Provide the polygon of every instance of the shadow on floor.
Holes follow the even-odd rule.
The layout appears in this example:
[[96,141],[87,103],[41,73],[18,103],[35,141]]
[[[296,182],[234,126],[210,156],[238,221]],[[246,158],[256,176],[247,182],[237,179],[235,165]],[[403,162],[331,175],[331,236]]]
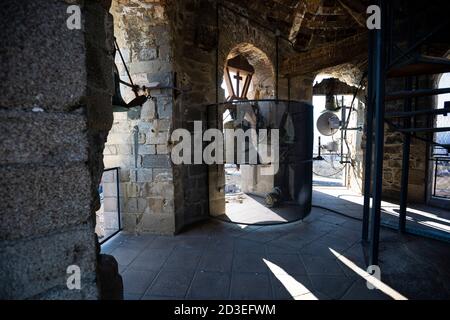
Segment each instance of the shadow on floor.
[[[407,213],[407,222],[406,226],[411,232],[421,235],[427,235],[433,238],[445,241],[450,242],[450,212],[441,209],[423,205],[409,205]],[[316,187],[313,196],[313,204],[319,204],[325,207],[329,207],[337,211],[341,211],[352,216],[362,219],[363,209],[363,196],[356,194],[345,188],[336,188]],[[399,205],[391,202],[382,201],[382,223],[395,228],[398,228],[399,210]]]
[[[303,221],[280,226],[248,227],[213,221],[207,221],[191,228],[177,236],[133,235],[122,233],[102,246],[102,252],[114,255],[119,263],[124,282],[125,295],[127,299],[294,299],[302,300],[319,299],[399,299],[404,297],[410,299],[450,299],[450,248],[448,244],[428,239],[408,235],[404,236],[387,229],[381,230],[380,255],[381,281],[378,285],[382,290],[368,290],[363,247],[360,242],[361,222],[315,208],[309,217]],[[334,203],[348,214],[356,214],[354,204],[347,201],[341,202],[334,199]],[[314,192],[315,201],[321,200],[321,206],[333,205],[329,198],[320,192]]]

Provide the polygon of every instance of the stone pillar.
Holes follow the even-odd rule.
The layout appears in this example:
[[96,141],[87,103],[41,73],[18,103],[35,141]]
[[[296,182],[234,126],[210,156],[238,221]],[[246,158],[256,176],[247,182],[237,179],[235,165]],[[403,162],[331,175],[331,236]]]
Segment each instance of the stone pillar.
[[[0,2],[0,26],[2,42],[0,66],[0,151],[0,247],[0,299],[95,299],[99,296],[96,281],[97,256],[95,234],[95,213],[99,205],[97,189],[102,170],[102,152],[107,133],[112,123],[111,101],[112,89],[112,59],[108,57],[112,47],[112,18],[108,13],[108,1],[23,0],[19,1],[5,0]],[[67,7],[74,4],[81,7],[82,29],[69,30],[66,22],[70,16],[67,12]],[[81,290],[69,290],[66,283],[68,277],[67,268],[72,265],[79,266],[81,273]]]

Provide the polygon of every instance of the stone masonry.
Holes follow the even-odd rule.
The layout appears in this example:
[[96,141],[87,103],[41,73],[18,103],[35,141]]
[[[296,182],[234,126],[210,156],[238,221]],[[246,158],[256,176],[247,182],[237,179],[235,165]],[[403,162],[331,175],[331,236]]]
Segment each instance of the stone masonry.
[[[19,1],[5,0],[0,3],[2,42],[0,66],[0,129],[2,136],[0,143],[0,240],[0,299],[98,299],[98,290],[96,281],[97,259],[95,233],[95,211],[100,207],[97,189],[103,167],[102,160],[103,146],[112,123],[111,97],[112,93],[112,16],[108,13],[109,1],[63,1],[59,0]],[[69,30],[66,23],[68,18],[67,7],[71,4],[79,5],[82,13],[82,30]],[[67,286],[67,268],[71,265],[78,265],[81,271],[81,290],[69,290]]]
[[[169,138],[172,125],[172,90],[160,89],[149,92],[155,98],[146,102],[143,106],[127,112],[115,112],[113,126],[108,138],[104,154],[105,168],[120,167],[120,185],[121,209],[124,229],[133,232],[152,232],[164,234],[173,234],[175,230],[173,213],[174,207],[173,171],[169,156],[170,149]],[[173,86],[173,75],[171,34],[165,1],[116,1],[112,2],[111,13],[114,17],[115,36],[135,84],[149,86],[155,82],[161,87]],[[117,52],[116,61],[122,80],[129,82],[122,60]],[[134,98],[134,93],[127,87],[122,85],[121,89],[125,102]],[[115,188],[115,182],[107,182],[105,188]]]
[[[177,86],[184,92],[168,90],[152,90],[151,95],[156,98],[143,106],[127,113],[115,113],[113,127],[108,137],[104,159],[106,167],[121,167],[121,198],[124,229],[128,231],[172,234],[189,224],[206,218],[210,214],[222,214],[224,210],[224,186],[225,182],[223,166],[190,165],[174,166],[168,158],[171,150],[170,133],[177,128],[184,128],[193,131],[193,121],[203,121],[205,126],[220,128],[222,124],[217,122],[216,109],[206,106],[216,102],[216,81],[219,87],[218,98],[221,103],[225,97],[221,86],[226,60],[237,54],[243,54],[257,71],[254,82],[261,98],[275,98],[275,35],[266,32],[250,21],[243,19],[224,9],[220,9],[219,34],[216,25],[216,8],[213,1],[200,0],[178,1],[123,1],[113,1],[111,12],[115,18],[115,34],[135,83],[148,86],[151,82],[159,82],[161,86]],[[290,98],[312,100],[312,76],[291,79],[292,91]],[[287,79],[280,75],[280,98],[287,98]],[[280,40],[280,57],[286,56],[293,50]],[[127,102],[133,98],[133,92],[122,86],[122,94]],[[121,60],[116,56],[122,79],[128,81]],[[219,46],[218,66],[219,73],[216,79],[216,46],[217,42]],[[137,137],[138,143],[136,162],[134,141]]]

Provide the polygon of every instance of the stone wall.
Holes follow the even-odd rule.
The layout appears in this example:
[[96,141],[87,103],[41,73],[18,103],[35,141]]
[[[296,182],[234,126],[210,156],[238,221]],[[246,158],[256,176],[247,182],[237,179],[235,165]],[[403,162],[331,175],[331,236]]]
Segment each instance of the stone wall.
[[[386,124],[385,133],[385,139],[383,171],[383,194],[388,199],[400,200],[402,164],[403,144],[404,139],[403,134],[396,132]],[[411,141],[410,168],[408,190],[408,201],[421,203],[426,201],[426,191],[428,182],[427,175],[428,149],[425,142],[412,138]],[[427,97],[412,100],[412,108],[417,110],[428,109],[433,106],[433,99]],[[399,91],[405,89],[405,80],[390,80],[387,84],[387,92]],[[386,103],[386,112],[403,111],[404,100]],[[433,88],[433,83],[431,77],[423,76],[418,79],[418,88],[422,89]],[[416,117],[415,127],[426,127],[428,122],[427,117]],[[400,126],[404,124],[400,122],[396,125]],[[422,138],[427,138],[423,134]]]
[[[115,112],[113,126],[105,150],[104,162],[106,167],[120,167],[120,184],[121,208],[124,230],[132,232],[151,232],[165,234],[175,233],[174,216],[174,193],[173,170],[169,155],[170,151],[169,137],[173,126],[173,92],[169,89],[150,90],[152,98],[142,106],[126,112]],[[170,26],[166,1],[134,1],[114,0],[110,11],[114,17],[114,33],[135,84],[149,86],[169,87],[174,85],[172,33]],[[124,65],[117,52],[116,61],[122,80],[129,82]],[[128,87],[121,85],[122,96],[127,103],[136,96]],[[137,146],[134,142],[137,137]]]
[[[108,1],[64,1],[60,0],[24,1],[5,0],[0,3],[2,42],[0,66],[0,131],[2,135],[0,142],[0,199],[0,299],[95,299],[99,296],[96,281],[97,256],[95,234],[95,212],[99,206],[97,189],[103,167],[101,159],[105,140],[112,123],[111,101],[112,89],[112,58],[108,57],[112,49],[112,18],[108,13]],[[69,16],[66,11],[69,4],[79,4],[82,9],[83,30],[69,30],[66,23]],[[81,290],[68,290],[66,283],[68,275],[66,271],[71,264],[81,267]]]

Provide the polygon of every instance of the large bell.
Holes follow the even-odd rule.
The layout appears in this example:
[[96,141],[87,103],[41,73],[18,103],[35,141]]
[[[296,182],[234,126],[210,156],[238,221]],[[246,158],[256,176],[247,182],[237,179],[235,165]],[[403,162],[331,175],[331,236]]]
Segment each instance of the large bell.
[[120,78],[117,67],[118,66],[114,65],[114,78],[115,92],[113,97],[112,98],[113,112],[124,112],[128,111],[127,105],[125,101],[123,99],[121,95],[120,86]]
[[136,98],[128,103],[125,102],[122,97],[120,87],[121,81],[120,77],[119,72],[116,65],[114,63],[114,79],[115,91],[114,95],[112,99],[113,112],[126,112],[130,109],[135,107],[142,106],[146,102],[148,98],[144,95],[140,96],[136,94]]

